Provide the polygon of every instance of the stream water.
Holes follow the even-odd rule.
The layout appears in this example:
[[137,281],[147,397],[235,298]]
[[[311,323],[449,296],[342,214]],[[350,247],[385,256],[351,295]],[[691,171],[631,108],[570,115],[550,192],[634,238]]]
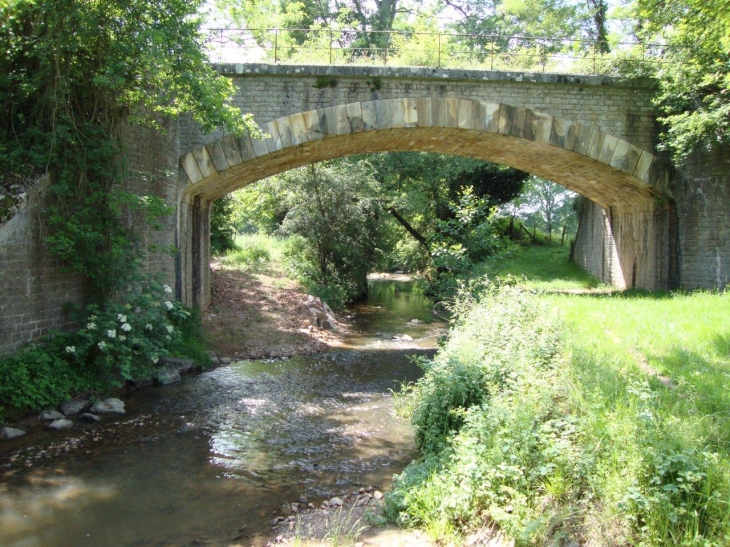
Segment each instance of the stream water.
[[[185,378],[181,383],[134,391],[126,401],[127,415],[90,426],[79,425],[68,434],[36,431],[14,445],[6,445],[0,459],[0,543],[2,547],[122,547],[226,545],[228,539],[244,535],[246,544],[254,543],[268,532],[268,523],[278,515],[288,515],[281,507],[304,496],[314,503],[367,485],[387,489],[394,473],[400,472],[415,455],[410,426],[394,414],[392,390],[419,377],[420,369],[409,360],[411,354],[434,351],[437,329],[443,325],[418,321],[429,318],[430,303],[407,281],[373,280],[369,302],[352,310],[351,331],[343,348],[316,356],[279,361],[243,361]],[[415,340],[405,342],[392,337],[406,334]]]

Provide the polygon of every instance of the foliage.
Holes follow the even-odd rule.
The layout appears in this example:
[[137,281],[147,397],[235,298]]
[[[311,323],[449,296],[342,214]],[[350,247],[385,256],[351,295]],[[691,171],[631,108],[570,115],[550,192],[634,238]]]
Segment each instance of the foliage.
[[234,223],[234,200],[231,196],[226,196],[217,200],[211,205],[210,222],[210,242],[212,255],[220,255],[236,248],[235,237],[236,231]]
[[[399,476],[387,501],[387,515],[405,525],[425,527],[432,535],[444,539],[482,527],[498,531],[517,545],[554,545],[574,543],[610,547],[621,545],[714,547],[727,544],[730,533],[727,501],[730,496],[730,460],[726,381],[729,362],[727,323],[730,301],[726,293],[620,293],[595,297],[565,295],[535,296],[514,288],[489,288],[474,300],[475,288],[466,286],[456,308],[450,338],[432,361],[423,361],[425,376],[400,396],[401,409],[412,417],[424,456]],[[547,279],[551,272],[532,264],[537,276]],[[552,261],[531,257],[549,268]],[[559,308],[563,320],[554,319]]]
[[92,304],[75,312],[80,329],[70,333],[52,333],[30,346],[0,360],[0,404],[22,409],[38,409],[55,405],[81,392],[95,391],[104,392],[129,380],[149,377],[155,365],[161,357],[172,355],[190,357],[203,366],[210,361],[203,349],[198,315],[170,298],[171,288],[144,279],[122,299],[102,307]]
[[662,146],[671,153],[676,162],[683,162],[691,152],[699,148],[710,150],[730,143],[730,17],[730,2],[726,0],[673,0],[667,1],[637,0],[632,17],[635,21],[635,31],[641,38],[666,44],[663,52],[666,62],[662,63],[656,73],[659,89],[655,102],[663,113],[664,131],[662,135]]
[[400,395],[400,407],[411,419],[416,431],[416,440],[425,457],[421,464],[407,470],[396,482],[393,494],[389,499],[389,514],[403,524],[414,525],[428,524],[437,530],[457,529],[460,523],[474,522],[486,516],[509,532],[528,530],[531,536],[537,536],[548,521],[540,522],[539,497],[542,483],[566,471],[559,445],[569,443],[575,432],[573,425],[556,412],[564,373],[561,366],[563,332],[560,323],[544,306],[520,289],[506,285],[486,283],[476,300],[464,291],[454,310],[455,314],[448,341],[433,360],[422,362],[426,375]]
[[0,12],[0,43],[6,53],[0,61],[0,101],[6,113],[0,124],[0,172],[31,177],[46,173],[51,177],[47,220],[51,252],[64,259],[67,268],[87,276],[92,299],[101,304],[128,281],[127,272],[133,273],[134,254],[141,251],[133,232],[120,220],[129,209],[146,211],[145,216],[153,221],[165,212],[158,199],[130,196],[120,191],[118,183],[130,176],[124,163],[120,133],[130,122],[163,128],[163,118],[188,112],[207,130],[222,124],[236,132],[251,124],[224,102],[233,90],[230,83],[210,69],[203,54],[197,11],[202,3],[177,0],[153,3],[142,0],[80,0],[40,0],[14,3]]
[[364,162],[354,164],[335,162],[322,166],[311,166],[289,172],[282,176],[289,191],[287,198],[287,212],[280,229],[281,234],[295,234],[301,237],[289,256],[298,255],[292,263],[301,278],[325,287],[338,288],[346,302],[359,299],[367,294],[367,276],[372,264],[376,261],[380,211],[377,199],[378,186],[372,176],[370,166]]
[[226,253],[221,259],[221,263],[226,266],[234,266],[257,272],[267,268],[275,257],[272,254],[272,247],[276,247],[280,246],[280,242],[269,236],[251,235],[243,237],[239,236],[236,241],[234,249]]
[[502,208],[502,211],[525,221],[528,226],[537,227],[544,231],[547,235],[547,240],[552,242],[553,230],[564,225],[568,234],[573,235],[577,229],[578,220],[574,205],[576,194],[566,188],[547,180],[531,175],[527,179],[522,192],[520,196]]

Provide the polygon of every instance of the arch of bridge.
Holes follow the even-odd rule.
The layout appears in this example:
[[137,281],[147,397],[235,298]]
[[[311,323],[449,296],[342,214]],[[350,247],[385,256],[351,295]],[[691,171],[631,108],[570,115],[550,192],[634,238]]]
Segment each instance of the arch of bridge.
[[363,101],[292,114],[263,124],[264,138],[227,136],[184,155],[180,160],[185,199],[190,202],[197,197],[209,202],[256,181],[293,168],[333,158],[373,152],[409,150],[455,154],[501,163],[549,179],[575,191],[604,207],[622,206],[647,208],[662,192],[670,176],[653,154],[597,128],[518,106],[454,98],[404,98]]

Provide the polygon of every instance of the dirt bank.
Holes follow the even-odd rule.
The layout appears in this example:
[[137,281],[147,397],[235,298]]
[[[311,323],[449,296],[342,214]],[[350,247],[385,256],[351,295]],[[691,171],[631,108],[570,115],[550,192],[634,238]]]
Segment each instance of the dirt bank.
[[343,338],[349,327],[343,317],[338,316],[337,330],[328,330],[312,326],[312,317],[304,304],[308,297],[294,281],[286,278],[282,272],[271,270],[259,273],[226,266],[215,260],[211,265],[213,289],[211,305],[203,316],[203,328],[211,350],[215,351],[219,356],[235,359],[255,359],[278,358],[319,353],[342,344]]

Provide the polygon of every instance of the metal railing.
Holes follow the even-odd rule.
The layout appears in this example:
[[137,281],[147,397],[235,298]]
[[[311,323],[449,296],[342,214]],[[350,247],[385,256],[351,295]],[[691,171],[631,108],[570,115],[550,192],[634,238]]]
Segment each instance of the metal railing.
[[235,63],[264,62],[279,64],[337,64],[456,68],[586,74],[616,74],[628,68],[638,72],[652,64],[663,63],[668,46],[659,44],[625,43],[611,44],[611,53],[604,53],[607,49],[605,42],[581,39],[565,39],[437,32],[367,31],[356,29],[288,29],[276,28],[252,29],[211,29],[207,31],[206,44],[211,61]]

